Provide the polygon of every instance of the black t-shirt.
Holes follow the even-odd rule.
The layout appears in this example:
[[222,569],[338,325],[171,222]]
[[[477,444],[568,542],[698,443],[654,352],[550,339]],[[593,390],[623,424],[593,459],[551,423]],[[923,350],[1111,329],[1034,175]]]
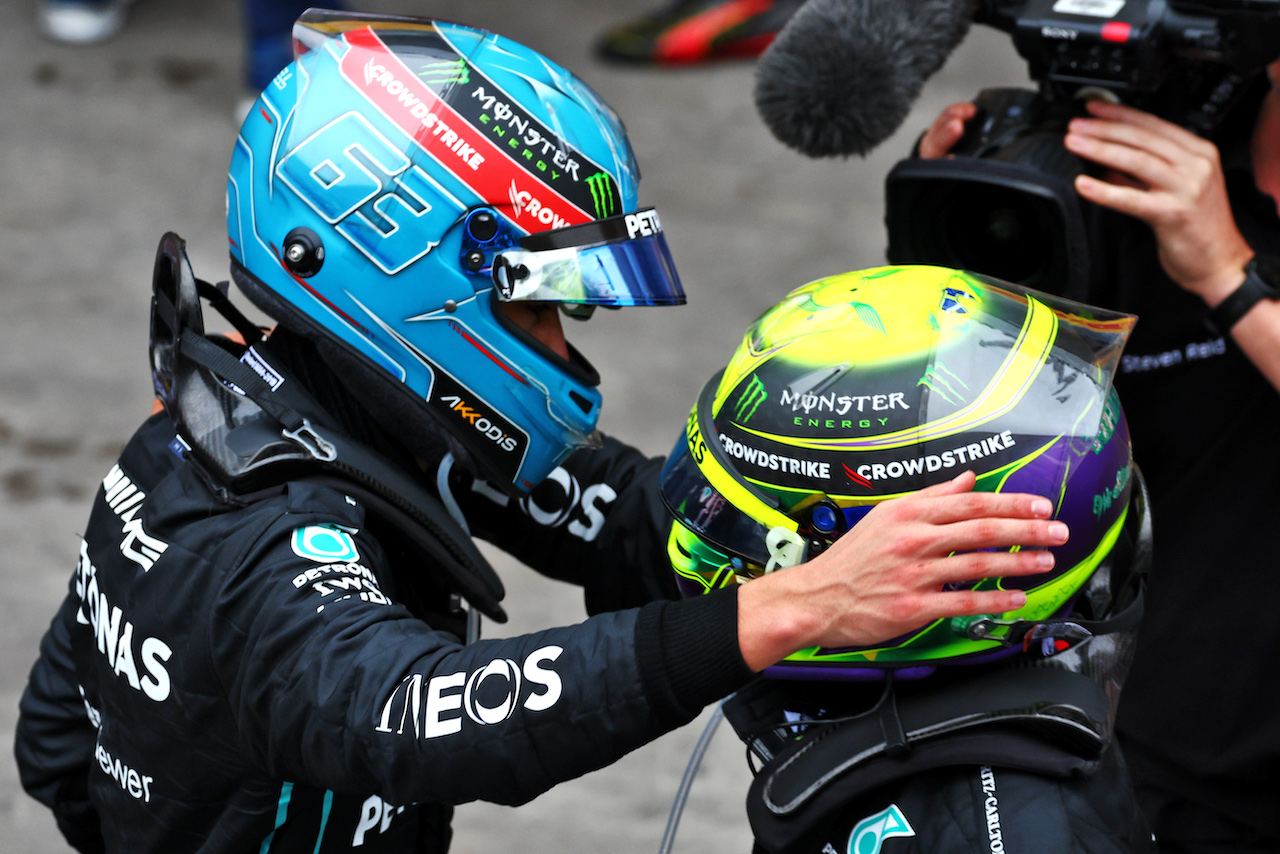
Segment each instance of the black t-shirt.
[[[1130,425],[1135,457],[1151,487],[1156,559],[1135,661],[1124,691],[1118,723],[1135,775],[1280,838],[1280,774],[1280,682],[1272,676],[1280,655],[1280,590],[1275,581],[1280,562],[1280,529],[1275,512],[1280,474],[1280,395],[1231,340],[1208,331],[1204,302],[1175,286],[1159,266],[1153,234],[1145,224],[1117,214],[1100,214],[1095,224],[1112,275],[1109,306],[1138,314],[1139,322],[1126,350],[1116,382]],[[1280,256],[1280,221],[1273,200],[1256,189],[1250,167],[1248,140],[1256,110],[1249,104],[1237,113],[1249,120],[1224,129],[1220,144],[1234,216],[1243,235],[1257,252]]]

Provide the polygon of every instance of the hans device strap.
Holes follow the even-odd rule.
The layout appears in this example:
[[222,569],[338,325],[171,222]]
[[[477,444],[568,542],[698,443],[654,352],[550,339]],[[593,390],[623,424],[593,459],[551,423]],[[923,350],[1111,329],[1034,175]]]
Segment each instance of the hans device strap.
[[[233,307],[222,289],[195,279],[186,256],[184,241],[170,232],[161,239],[154,273],[151,327],[151,362],[156,392],[196,462],[230,490],[241,496],[291,480],[318,483],[345,492],[408,537],[432,564],[446,575],[453,589],[479,611],[499,623],[507,620],[499,603],[505,594],[499,577],[436,496],[388,460],[334,428],[325,412],[296,380],[263,356],[269,352],[258,329]],[[249,346],[240,356],[205,334],[200,299],[204,298],[236,327]]]
[[796,851],[845,807],[865,795],[939,768],[967,765],[990,765],[1059,778],[1091,774],[1097,769],[1111,738],[1109,719],[1111,704],[1104,687],[1085,674],[1065,670],[1029,668],[997,671],[934,690],[902,696],[890,681],[880,702],[867,714],[802,735],[797,745],[771,759],[753,780],[747,798],[747,814],[756,837],[769,851]]

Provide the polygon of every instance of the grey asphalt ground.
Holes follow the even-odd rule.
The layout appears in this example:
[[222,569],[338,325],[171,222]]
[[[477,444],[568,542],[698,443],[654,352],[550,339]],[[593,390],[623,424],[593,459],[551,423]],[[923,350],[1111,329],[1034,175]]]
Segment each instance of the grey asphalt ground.
[[[197,276],[225,279],[224,184],[242,85],[239,4],[228,0],[138,0],[123,34],[103,45],[75,49],[43,41],[33,27],[34,0],[3,0],[0,50],[0,651],[0,852],[66,852],[49,813],[20,790],[10,753],[19,697],[41,636],[65,590],[93,491],[151,402],[146,346],[150,273],[157,241],[169,229],[186,238]],[[901,131],[866,159],[810,161],[781,146],[760,122],[751,100],[753,66],[741,63],[675,71],[609,67],[592,57],[590,43],[607,26],[660,3],[617,0],[479,0],[447,2],[367,1],[367,11],[430,15],[488,27],[541,50],[591,83],[625,119],[644,174],[641,201],[658,207],[689,296],[688,307],[604,312],[567,332],[603,375],[605,429],[655,454],[667,453],[703,380],[726,362],[746,324],[790,289],[820,276],[883,263],[882,178],[944,104],[972,97],[982,86],[1024,84],[1026,71],[1004,35],[976,28],[927,87]],[[455,852],[656,852],[685,763],[710,713],[698,720],[604,770],[563,785],[520,809],[474,804],[458,809]],[[726,726],[718,735],[695,782],[674,851],[745,852],[751,849],[742,803],[749,781],[741,745]],[[509,633],[578,621],[584,616],[575,590],[543,579],[493,552],[508,587]]]

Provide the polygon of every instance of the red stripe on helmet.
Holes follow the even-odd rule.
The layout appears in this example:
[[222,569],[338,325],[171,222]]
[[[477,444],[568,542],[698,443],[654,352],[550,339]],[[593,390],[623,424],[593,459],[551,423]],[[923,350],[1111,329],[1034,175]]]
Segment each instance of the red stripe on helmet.
[[411,71],[371,28],[347,32],[344,37],[350,47],[339,62],[342,76],[383,115],[408,134],[421,149],[483,199],[500,208],[516,224],[530,233],[593,221],[593,216],[535,177],[441,99]]
[[304,289],[343,319],[346,323],[366,337],[371,339],[372,337],[367,329],[300,277],[290,270],[274,246],[270,246],[271,250],[282,270]]
[[450,321],[451,328],[483,354],[523,385],[528,385],[528,381],[514,370],[503,360],[466,331],[460,324]]
[[873,488],[873,484],[864,477],[860,475],[846,464],[842,464],[844,471],[849,478],[856,483],[867,488]]

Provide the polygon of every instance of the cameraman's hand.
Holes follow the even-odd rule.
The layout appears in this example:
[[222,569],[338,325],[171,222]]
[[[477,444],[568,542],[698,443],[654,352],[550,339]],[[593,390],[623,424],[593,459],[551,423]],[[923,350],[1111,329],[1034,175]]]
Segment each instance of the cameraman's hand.
[[918,157],[925,159],[936,159],[947,155],[964,134],[965,126],[976,114],[976,105],[970,102],[958,102],[950,105],[943,110],[921,137],[917,147]]
[[[1047,499],[1025,494],[974,493],[975,476],[969,471],[953,480],[879,505],[821,555],[800,566],[780,570],[742,585],[738,595],[740,648],[747,664],[758,671],[803,648],[872,645],[945,617],[1009,612],[1025,605],[1025,593],[1015,590],[945,590],[947,584],[997,576],[1021,576],[1045,572],[1053,566],[1053,554],[1039,549],[1064,543],[1069,535],[1064,523],[1049,520],[1053,505]],[[978,550],[1026,546],[1019,552]]]
[[1064,142],[1067,149],[1110,170],[1103,181],[1083,174],[1076,179],[1075,188],[1084,199],[1145,221],[1155,231],[1161,264],[1169,277],[1186,290],[1202,298],[1213,307],[1243,281],[1243,267],[1254,254],[1237,227],[1230,209],[1218,150],[1212,143],[1153,115],[1121,105],[1092,101],[1086,106],[1091,117],[1072,119]]

